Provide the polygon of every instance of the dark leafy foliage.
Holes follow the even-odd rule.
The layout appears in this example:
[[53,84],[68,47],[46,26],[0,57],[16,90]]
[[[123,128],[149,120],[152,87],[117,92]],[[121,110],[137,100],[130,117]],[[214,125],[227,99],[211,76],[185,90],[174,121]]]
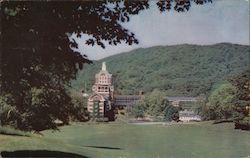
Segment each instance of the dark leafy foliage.
[[239,129],[250,130],[250,70],[248,69],[240,74],[235,76],[230,79],[230,82],[237,88],[236,99],[235,118],[235,128]]
[[146,108],[146,103],[143,101],[138,102],[136,105],[133,106],[133,107],[130,113],[131,113],[133,117],[138,118],[143,118],[145,116]]
[[249,69],[245,71],[237,75],[236,75],[230,79],[230,81],[236,88],[237,86],[237,104],[244,106],[250,106],[250,71]]
[[171,120],[178,121],[179,121],[179,110],[181,110],[177,107],[175,107],[169,104],[164,111],[164,120],[169,121],[173,121]]
[[197,5],[201,5],[208,2],[212,3],[212,0],[190,0],[192,1],[188,0],[159,0],[157,3],[157,5],[160,11],[162,12],[168,10],[168,11],[172,9],[173,8],[177,11],[179,12],[188,11],[190,8],[192,2],[196,3]]

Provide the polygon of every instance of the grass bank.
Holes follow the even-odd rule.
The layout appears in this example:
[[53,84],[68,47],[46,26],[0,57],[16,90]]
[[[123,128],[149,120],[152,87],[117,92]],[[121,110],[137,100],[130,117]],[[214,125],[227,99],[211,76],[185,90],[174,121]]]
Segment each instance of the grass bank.
[[21,131],[10,127],[4,126],[0,126],[0,134],[6,135],[19,136],[31,136],[31,133]]
[[141,126],[137,125],[112,123],[106,124],[83,124],[79,123],[68,126],[61,127],[59,132],[48,130],[43,132],[44,136],[42,137],[35,136],[29,137],[17,137],[0,135],[0,151],[7,150],[23,150],[27,149],[32,150],[48,150],[69,152],[82,155],[89,157],[96,158],[149,158],[212,158],[216,157],[225,158],[246,157],[250,154],[249,150],[250,146],[250,134],[248,131],[234,130],[234,126],[232,123],[218,124],[215,125],[210,122],[190,124],[175,124],[170,126],[166,125],[149,125]]

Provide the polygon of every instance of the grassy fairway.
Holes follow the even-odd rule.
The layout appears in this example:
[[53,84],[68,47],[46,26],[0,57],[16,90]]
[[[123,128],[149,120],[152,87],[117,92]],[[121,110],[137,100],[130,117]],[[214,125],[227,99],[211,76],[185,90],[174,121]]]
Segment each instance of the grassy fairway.
[[121,157],[132,158],[200,158],[228,158],[245,157],[250,155],[250,132],[235,130],[233,130],[233,124],[226,124],[212,125],[209,123],[198,123],[200,124],[184,125],[173,125],[169,126],[157,125],[138,125],[116,124],[100,124],[96,125],[78,124],[62,127],[60,132],[53,132],[50,130],[44,131],[44,137],[39,137],[35,136],[31,137],[26,137],[0,136],[0,150],[10,150],[37,149],[45,149],[75,153],[95,158],[117,158]]

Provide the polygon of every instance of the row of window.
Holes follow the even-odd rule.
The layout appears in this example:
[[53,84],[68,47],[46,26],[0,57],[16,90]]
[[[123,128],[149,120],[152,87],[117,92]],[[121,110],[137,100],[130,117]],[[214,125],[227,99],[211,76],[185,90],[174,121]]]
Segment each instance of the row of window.
[[99,80],[99,83],[110,83],[112,82],[108,82],[107,80]]
[[109,91],[108,87],[98,87],[98,92],[109,92]]
[[98,78],[96,78],[96,82],[101,83],[111,83],[111,78],[109,77],[101,76]]

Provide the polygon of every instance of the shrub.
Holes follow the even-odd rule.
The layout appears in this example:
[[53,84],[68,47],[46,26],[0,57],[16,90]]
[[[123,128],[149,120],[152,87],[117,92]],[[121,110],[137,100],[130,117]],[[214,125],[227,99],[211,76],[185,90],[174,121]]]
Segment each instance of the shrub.
[[139,102],[135,105],[133,107],[131,112],[133,116],[137,118],[140,117],[144,117],[145,113],[145,103],[142,101]]
[[89,120],[89,112],[87,110],[87,98],[85,98],[76,92],[72,92],[70,93],[72,105],[70,109],[70,114],[71,120],[76,121],[85,121]]
[[250,117],[246,117],[242,120],[236,121],[235,124],[235,129],[250,130]]
[[96,120],[94,121],[99,122],[108,122],[110,120],[106,117],[102,118],[96,118]]
[[[7,95],[1,95],[0,98],[0,125],[11,125],[15,127],[17,126],[16,117],[17,119],[17,112],[15,108],[16,107],[11,106],[10,100],[11,96]],[[14,118],[16,119],[13,119]]]
[[219,119],[221,120],[216,120],[212,123],[214,124],[225,123],[230,123],[235,121],[232,119]]

